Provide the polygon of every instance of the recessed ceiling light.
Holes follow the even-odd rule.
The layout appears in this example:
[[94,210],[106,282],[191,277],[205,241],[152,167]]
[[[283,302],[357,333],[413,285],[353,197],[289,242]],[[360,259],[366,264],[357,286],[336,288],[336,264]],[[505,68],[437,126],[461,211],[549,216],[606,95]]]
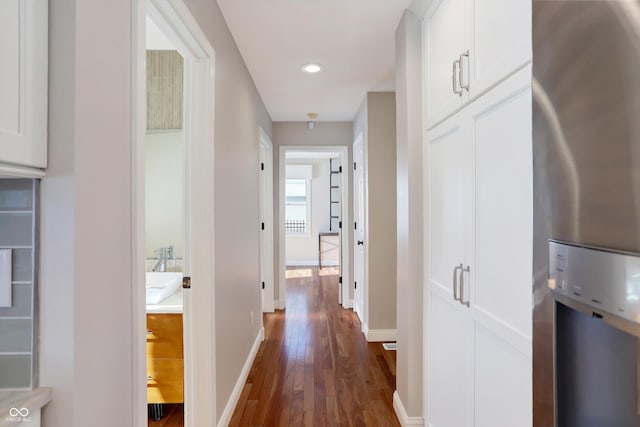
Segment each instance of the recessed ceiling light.
[[304,64],[301,68],[302,71],[306,73],[317,73],[323,70],[323,66],[321,64],[313,63],[307,63],[309,64]]

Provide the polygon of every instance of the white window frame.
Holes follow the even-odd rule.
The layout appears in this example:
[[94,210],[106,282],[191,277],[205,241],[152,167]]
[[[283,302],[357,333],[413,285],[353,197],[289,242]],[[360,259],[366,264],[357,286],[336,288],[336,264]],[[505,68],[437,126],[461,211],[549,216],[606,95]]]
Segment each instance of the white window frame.
[[286,224],[285,227],[285,235],[288,237],[310,237],[312,233],[312,217],[311,213],[312,205],[312,179],[308,178],[289,177],[285,179],[285,225],[286,223],[286,208],[287,204],[286,199],[286,182],[289,180],[304,180],[306,188],[306,226],[304,232],[291,232],[286,230]]

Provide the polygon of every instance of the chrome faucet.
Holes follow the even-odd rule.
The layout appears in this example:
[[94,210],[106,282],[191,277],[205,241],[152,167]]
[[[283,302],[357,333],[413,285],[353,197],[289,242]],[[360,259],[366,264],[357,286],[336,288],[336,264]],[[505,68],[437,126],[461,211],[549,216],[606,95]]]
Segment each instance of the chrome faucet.
[[174,252],[174,246],[170,245],[169,247],[162,247],[157,250],[159,254],[158,261],[154,265],[152,269],[153,272],[166,272],[166,263],[167,259],[172,259],[175,257]]

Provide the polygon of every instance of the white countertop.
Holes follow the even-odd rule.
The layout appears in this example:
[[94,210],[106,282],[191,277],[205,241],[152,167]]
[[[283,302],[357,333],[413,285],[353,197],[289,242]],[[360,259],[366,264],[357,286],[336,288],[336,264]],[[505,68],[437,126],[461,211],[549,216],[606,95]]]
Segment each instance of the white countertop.
[[183,313],[183,294],[182,287],[179,287],[176,292],[164,300],[157,304],[150,305],[146,305],[146,313]]
[[[17,423],[16,416],[22,418],[23,415],[27,417],[29,413],[33,413],[39,410],[51,400],[51,388],[47,387],[40,387],[33,390],[17,391],[0,391],[0,427],[9,426],[15,426]],[[14,415],[11,410],[23,410],[25,407],[29,412],[22,415],[18,414]]]

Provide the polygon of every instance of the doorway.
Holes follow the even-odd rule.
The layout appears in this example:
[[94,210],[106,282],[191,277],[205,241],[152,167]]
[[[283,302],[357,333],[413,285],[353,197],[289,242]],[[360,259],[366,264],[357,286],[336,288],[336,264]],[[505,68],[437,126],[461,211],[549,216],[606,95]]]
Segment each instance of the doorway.
[[348,212],[349,179],[346,167],[348,159],[348,151],[346,146],[288,146],[279,148],[279,267],[278,308],[283,309],[286,305],[286,288],[287,268],[317,268],[320,274],[338,274],[339,302],[345,308],[351,308],[349,292],[349,232],[346,223]]
[[[134,161],[132,165],[134,220],[132,244],[135,257],[132,271],[134,283],[138,283],[133,311],[134,327],[132,338],[135,342],[134,393],[136,401],[134,419],[137,426],[147,426],[147,403],[150,386],[161,390],[166,370],[183,377],[184,426],[215,425],[215,335],[213,253],[213,145],[214,51],[182,0],[138,0],[134,5],[134,44],[133,71],[135,75],[133,97]],[[163,330],[162,321],[149,328],[147,321],[147,301],[145,256],[146,224],[145,203],[147,188],[145,184],[145,143],[147,139],[147,106],[146,39],[147,19],[171,43],[182,58],[183,81],[182,116],[181,146],[178,150],[182,155],[181,184],[170,183],[182,190],[181,200],[172,200],[182,207],[175,210],[182,215],[182,274],[185,278],[182,284],[182,335],[174,330],[161,337],[158,331]],[[178,245],[164,244],[150,269],[166,270]],[[164,344],[182,340],[182,366],[174,360],[181,354],[166,354]],[[147,348],[160,351],[153,360],[147,358]],[[149,375],[148,368],[160,368],[156,377]],[[156,192],[167,191],[165,185]]]

